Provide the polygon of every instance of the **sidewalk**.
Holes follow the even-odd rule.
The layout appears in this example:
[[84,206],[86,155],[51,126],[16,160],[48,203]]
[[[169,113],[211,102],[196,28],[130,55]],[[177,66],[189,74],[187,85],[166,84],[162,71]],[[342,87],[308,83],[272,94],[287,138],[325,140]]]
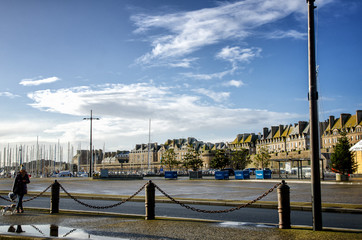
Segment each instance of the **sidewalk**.
[[[170,239],[174,240],[191,239],[205,239],[209,240],[218,239],[246,239],[250,240],[257,239],[321,239],[362,239],[362,231],[342,229],[324,229],[324,231],[316,232],[307,227],[294,226],[289,230],[280,230],[274,225],[255,224],[212,221],[193,219],[169,218],[156,218],[156,220],[145,221],[143,216],[135,215],[123,215],[117,214],[68,211],[62,211],[58,214],[49,214],[48,210],[36,210],[26,209],[25,213],[19,214],[0,216],[1,220],[0,229],[0,239],[110,239]],[[8,232],[9,229],[15,232]]]

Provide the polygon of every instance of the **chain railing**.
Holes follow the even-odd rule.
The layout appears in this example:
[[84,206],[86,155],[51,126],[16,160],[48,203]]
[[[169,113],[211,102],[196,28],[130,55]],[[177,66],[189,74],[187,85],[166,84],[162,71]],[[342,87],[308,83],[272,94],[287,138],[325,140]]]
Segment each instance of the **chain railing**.
[[90,208],[99,209],[106,209],[115,207],[120,205],[126,202],[131,200],[131,199],[137,195],[146,187],[147,183],[146,183],[137,191],[132,195],[126,199],[123,200],[115,204],[110,205],[106,206],[96,206],[85,203],[81,201],[75,197],[73,196],[60,184],[60,188],[72,199],[82,205]]
[[278,183],[274,185],[274,186],[264,193],[257,198],[249,202],[238,206],[233,208],[222,210],[207,210],[195,208],[185,204],[175,199],[168,194],[155,184],[154,184],[156,189],[158,189],[162,194],[168,198],[173,202],[187,209],[198,212],[203,213],[226,213],[241,209],[249,206],[257,201],[259,201],[270,193],[280,185],[283,183]]
[[49,185],[45,190],[33,197],[25,200],[23,200],[23,202],[27,202],[35,199],[39,197],[45,193],[52,185]]
[[[49,185],[45,190],[35,196],[25,200],[23,200],[23,202],[27,202],[35,199],[39,197],[44,194],[48,189],[49,191],[49,188],[53,185]],[[15,201],[11,201],[11,200],[4,197],[0,196],[0,198],[6,201],[11,202],[17,202]]]

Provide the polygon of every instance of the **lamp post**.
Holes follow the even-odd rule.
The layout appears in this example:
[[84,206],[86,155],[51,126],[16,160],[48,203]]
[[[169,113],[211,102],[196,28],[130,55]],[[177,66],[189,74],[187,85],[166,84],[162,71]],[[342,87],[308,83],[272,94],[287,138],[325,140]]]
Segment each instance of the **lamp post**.
[[93,158],[92,143],[92,121],[95,120],[101,120],[98,118],[93,118],[92,113],[92,109],[90,113],[90,118],[83,118],[83,120],[90,120],[90,152],[89,163],[90,161],[89,166],[89,177],[92,177],[92,172],[93,160],[92,162]]
[[318,97],[316,77],[315,43],[314,18],[314,8],[315,10],[314,1],[316,0],[306,0],[308,4],[308,49],[309,71],[309,91],[308,98],[309,102],[310,124],[310,144],[311,148],[310,152],[311,160],[311,179],[312,187],[311,185],[312,201],[313,229],[315,231],[323,230],[322,229],[321,195],[320,170],[320,148],[319,144],[320,140],[319,131],[318,108],[317,107]]

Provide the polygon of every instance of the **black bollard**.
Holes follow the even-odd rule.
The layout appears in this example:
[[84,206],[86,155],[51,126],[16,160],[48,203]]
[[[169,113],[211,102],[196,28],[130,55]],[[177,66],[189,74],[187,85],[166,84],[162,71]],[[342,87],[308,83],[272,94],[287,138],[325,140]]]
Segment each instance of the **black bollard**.
[[60,190],[60,184],[59,184],[56,179],[55,181],[52,185],[51,190],[51,207],[50,212],[51,214],[55,213],[59,213],[59,208]]
[[152,182],[151,180],[150,180],[147,185],[145,191],[145,219],[148,220],[154,220],[155,218],[155,186]]
[[50,227],[50,236],[53,237],[59,237],[59,227],[56,225],[51,224]]
[[289,229],[291,228],[290,211],[291,213],[290,204],[290,187],[286,184],[284,180],[282,180],[282,184],[277,188],[278,196],[278,203],[279,223],[279,228],[282,229]]

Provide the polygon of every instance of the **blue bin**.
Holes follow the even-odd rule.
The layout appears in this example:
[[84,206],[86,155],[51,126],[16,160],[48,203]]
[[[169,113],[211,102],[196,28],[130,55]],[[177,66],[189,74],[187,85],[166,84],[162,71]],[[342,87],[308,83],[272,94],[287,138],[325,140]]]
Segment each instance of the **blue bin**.
[[247,170],[238,170],[240,171],[235,171],[235,179],[250,179],[250,172]]
[[225,180],[229,179],[229,175],[228,171],[216,171],[215,174],[215,179],[218,180]]
[[255,171],[256,177],[256,179],[271,179],[271,170],[257,170]]
[[165,171],[165,178],[170,179],[177,179],[177,171]]

